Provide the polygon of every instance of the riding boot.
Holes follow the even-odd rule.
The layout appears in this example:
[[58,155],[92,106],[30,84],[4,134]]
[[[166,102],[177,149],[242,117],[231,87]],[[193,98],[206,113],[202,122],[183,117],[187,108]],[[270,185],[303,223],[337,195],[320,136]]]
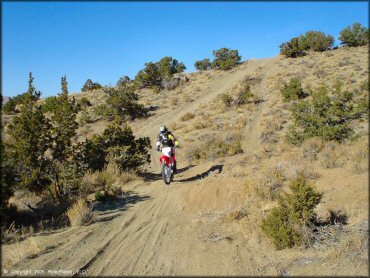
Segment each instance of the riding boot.
[[177,172],[176,161],[174,161],[174,163],[173,170],[176,175]]

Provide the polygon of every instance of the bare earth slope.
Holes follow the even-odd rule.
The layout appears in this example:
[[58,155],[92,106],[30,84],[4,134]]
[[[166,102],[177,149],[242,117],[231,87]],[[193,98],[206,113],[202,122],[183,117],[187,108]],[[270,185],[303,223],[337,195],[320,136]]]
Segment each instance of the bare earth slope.
[[[277,57],[272,59],[252,60],[241,65],[236,69],[205,81],[199,96],[192,101],[179,103],[175,109],[169,109],[133,126],[135,136],[149,136],[154,143],[160,125],[178,121],[182,115],[201,109],[207,110],[218,95],[232,91],[234,85],[257,72],[261,78],[260,82],[253,87],[253,93],[263,101],[250,111],[246,124],[240,131],[244,139],[242,143],[243,154],[193,165],[189,165],[185,156],[186,148],[178,150],[179,164],[179,172],[171,186],[166,186],[160,178],[159,155],[153,147],[151,151],[150,180],[137,185],[132,190],[132,194],[124,200],[96,206],[96,221],[90,225],[77,228],[71,228],[50,234],[38,236],[43,247],[38,256],[22,258],[12,269],[30,269],[79,271],[92,276],[113,275],[312,275],[367,275],[368,263],[366,251],[354,253],[350,246],[363,244],[361,237],[355,237],[359,242],[354,242],[352,238],[348,239],[346,252],[336,252],[336,246],[323,250],[310,249],[306,250],[295,249],[276,251],[269,240],[257,232],[259,220],[248,216],[251,210],[258,210],[261,217],[266,213],[266,204],[260,203],[256,206],[244,196],[246,177],[236,171],[239,165],[254,174],[262,169],[258,162],[265,157],[265,148],[260,141],[263,130],[261,124],[270,114],[278,98],[273,81],[276,76],[288,67],[288,60]],[[318,188],[327,195],[322,209],[344,203],[349,190],[357,201],[348,201],[347,209],[356,215],[351,227],[362,235],[362,229],[367,230],[367,173],[353,175],[346,167],[339,169],[318,169],[321,178],[317,181]],[[233,212],[244,212],[242,217],[235,217]],[[276,161],[285,161],[286,157],[278,155]],[[339,188],[337,192],[331,193],[333,184]],[[7,252],[11,246],[4,246],[3,253]]]

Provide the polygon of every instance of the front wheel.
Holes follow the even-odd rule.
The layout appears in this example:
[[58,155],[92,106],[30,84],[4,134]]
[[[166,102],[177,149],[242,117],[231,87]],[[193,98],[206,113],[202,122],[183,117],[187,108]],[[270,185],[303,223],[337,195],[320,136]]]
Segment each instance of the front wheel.
[[172,176],[173,176],[171,172],[171,168],[164,162],[162,164],[162,176],[165,183],[165,184],[169,185],[172,180],[173,180]]

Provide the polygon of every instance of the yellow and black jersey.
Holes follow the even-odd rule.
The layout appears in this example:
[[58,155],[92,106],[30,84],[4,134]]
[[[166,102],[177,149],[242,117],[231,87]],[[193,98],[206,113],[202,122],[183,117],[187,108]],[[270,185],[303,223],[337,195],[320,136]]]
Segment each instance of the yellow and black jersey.
[[175,136],[170,132],[166,132],[168,133],[159,133],[157,140],[157,142],[160,142],[163,146],[168,147],[175,147],[177,140]]

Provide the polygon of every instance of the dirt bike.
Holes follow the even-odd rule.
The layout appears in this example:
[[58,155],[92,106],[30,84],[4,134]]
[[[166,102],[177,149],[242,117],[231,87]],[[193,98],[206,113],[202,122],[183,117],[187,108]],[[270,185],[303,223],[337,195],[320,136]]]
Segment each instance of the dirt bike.
[[175,152],[175,147],[163,147],[161,150],[163,155],[160,158],[162,176],[165,183],[165,184],[169,185],[174,179],[174,165],[176,161]]

